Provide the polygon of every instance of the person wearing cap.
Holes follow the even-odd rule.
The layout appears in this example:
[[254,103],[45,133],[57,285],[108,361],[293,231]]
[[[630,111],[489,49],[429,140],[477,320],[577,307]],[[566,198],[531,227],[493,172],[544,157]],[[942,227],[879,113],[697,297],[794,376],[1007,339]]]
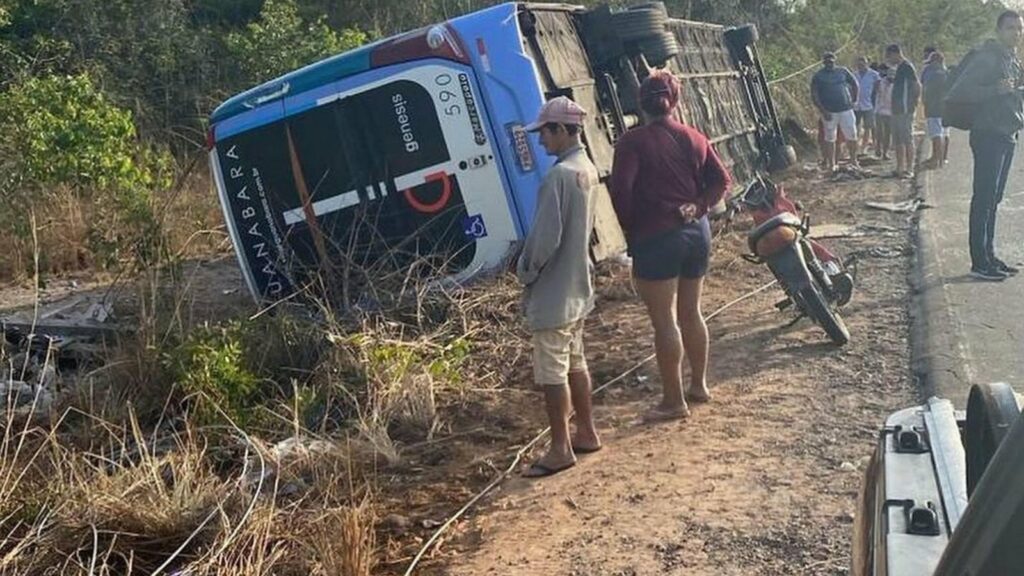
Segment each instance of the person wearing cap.
[[825,144],[823,152],[826,170],[830,173],[836,169],[836,148],[837,132],[841,131],[846,141],[852,165],[858,166],[858,155],[859,147],[857,131],[857,122],[854,107],[859,97],[859,86],[856,78],[846,67],[836,66],[834,52],[825,52],[822,58],[823,66],[811,79],[811,94],[813,103],[820,112],[824,127],[824,136]]
[[[526,127],[528,131],[538,133],[541,144],[548,154],[557,157],[556,163],[545,175],[538,193],[535,215],[517,264],[517,277],[525,287],[524,307],[528,328],[532,335],[534,380],[544,391],[546,410],[551,429],[551,442],[548,452],[529,467],[523,476],[532,477],[548,476],[576,465],[576,454],[598,451],[602,447],[593,421],[591,398],[591,380],[584,354],[583,333],[584,320],[594,305],[594,290],[590,270],[589,249],[594,217],[595,187],[598,183],[598,173],[581,144],[581,132],[586,111],[568,97],[557,97],[544,104],[536,121]],[[570,436],[569,417],[575,409],[577,430],[575,436]]]
[[[632,261],[635,287],[646,308],[654,330],[655,349],[662,387],[662,401],[643,416],[647,422],[687,418],[689,414],[688,401],[703,402],[710,399],[706,379],[709,351],[708,332],[701,308],[703,279],[708,268],[711,249],[711,234],[707,214],[723,197],[732,179],[705,135],[672,117],[680,96],[679,81],[669,72],[656,71],[641,84],[640,101],[647,123],[624,134],[616,143],[610,186],[614,210],[625,234]],[[690,368],[690,380],[685,392],[682,384],[684,352]]]
[[912,135],[914,116],[920,95],[921,89],[916,70],[911,62],[905,58],[900,44],[890,44],[885,51],[885,57],[887,64],[895,69],[892,94],[892,136],[897,165],[895,176],[908,178],[913,176],[914,146]]

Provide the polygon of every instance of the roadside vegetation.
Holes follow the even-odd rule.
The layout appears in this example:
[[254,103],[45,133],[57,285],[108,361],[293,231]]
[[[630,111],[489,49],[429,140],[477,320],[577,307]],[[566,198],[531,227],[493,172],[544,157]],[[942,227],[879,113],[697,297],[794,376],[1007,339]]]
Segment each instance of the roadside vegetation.
[[[407,452],[453,430],[470,389],[496,390],[524,372],[515,287],[507,278],[478,289],[443,293],[396,281],[390,301],[373,311],[318,306],[290,307],[229,317],[194,318],[183,313],[185,261],[231,250],[206,167],[205,118],[217,103],[248,86],[363,43],[496,3],[487,1],[307,0],[0,0],[0,243],[0,284],[41,285],[64,274],[87,274],[129,286],[131,306],[118,312],[132,335],[103,352],[103,361],[57,382],[62,392],[52,405],[8,392],[0,414],[0,574],[283,574],[366,575],[375,569],[383,547],[380,473],[402,464]],[[815,61],[822,50],[844,47],[842,60],[861,52],[877,58],[887,42],[902,41],[913,56],[932,43],[955,57],[988,31],[1001,4],[977,0],[755,1],[676,0],[665,3],[675,16],[728,23],[757,22],[768,78],[783,78]],[[9,391],[17,381],[54,369],[55,356],[0,347],[0,383]],[[774,86],[799,116],[810,71]]]

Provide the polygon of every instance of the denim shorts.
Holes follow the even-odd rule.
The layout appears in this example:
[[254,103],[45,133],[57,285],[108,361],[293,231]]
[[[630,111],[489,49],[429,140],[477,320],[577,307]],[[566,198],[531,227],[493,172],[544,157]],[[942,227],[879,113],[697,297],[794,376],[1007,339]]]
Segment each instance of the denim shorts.
[[675,278],[696,279],[703,277],[708,269],[711,247],[711,232],[708,218],[704,217],[697,221],[685,224],[642,240],[635,246],[630,248],[633,264],[633,273],[638,279],[651,281],[666,280]]

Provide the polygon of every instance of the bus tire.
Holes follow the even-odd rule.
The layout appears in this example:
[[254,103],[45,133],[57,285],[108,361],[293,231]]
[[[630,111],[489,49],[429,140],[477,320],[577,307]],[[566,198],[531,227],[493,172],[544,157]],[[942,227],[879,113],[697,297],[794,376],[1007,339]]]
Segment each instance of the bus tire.
[[731,28],[725,31],[725,37],[735,50],[739,51],[758,42],[759,38],[759,33],[755,24],[747,24],[742,26]]
[[680,48],[674,35],[669,32],[662,32],[662,33],[642,40],[638,42],[638,47],[640,51],[651,65],[658,67],[663,66],[680,52]]
[[664,2],[650,2],[634,5],[629,7],[628,10],[654,10],[666,15],[667,17],[668,12]]
[[629,10],[611,13],[612,24],[618,35],[623,41],[638,41],[648,37],[658,35],[665,32],[667,17],[664,13],[650,9],[641,10]]
[[795,150],[792,146],[784,144],[779,144],[768,150],[768,167],[770,173],[778,173],[786,171],[797,163],[797,155]]

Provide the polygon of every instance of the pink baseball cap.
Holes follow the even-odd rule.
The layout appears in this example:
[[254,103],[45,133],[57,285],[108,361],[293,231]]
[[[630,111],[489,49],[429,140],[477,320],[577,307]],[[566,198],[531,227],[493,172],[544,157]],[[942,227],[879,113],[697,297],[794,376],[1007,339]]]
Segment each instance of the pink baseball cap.
[[526,126],[526,131],[533,132],[539,131],[541,127],[549,123],[553,123],[571,125],[583,125],[583,121],[587,114],[586,110],[570,99],[564,96],[560,96],[548,101],[542,106],[536,121]]
[[680,85],[678,80],[672,73],[661,70],[656,70],[646,78],[643,81],[640,88],[640,97],[642,102],[653,101],[658,98],[664,96],[667,100],[669,109],[675,108],[678,103],[680,95]]

